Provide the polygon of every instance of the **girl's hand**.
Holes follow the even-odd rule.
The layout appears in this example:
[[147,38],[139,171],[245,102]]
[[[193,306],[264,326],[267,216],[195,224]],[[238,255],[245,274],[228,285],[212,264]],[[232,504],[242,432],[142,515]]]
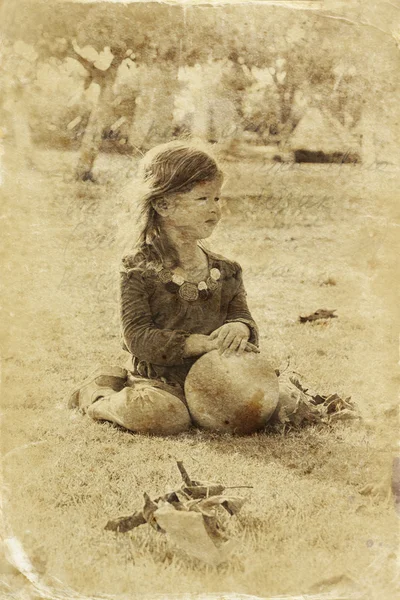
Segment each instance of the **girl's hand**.
[[247,344],[250,337],[250,329],[244,323],[238,322],[234,322],[230,323],[226,323],[214,331],[210,335],[210,340],[216,341],[217,348],[221,354],[229,355],[235,352],[238,354],[242,354],[246,349]]
[[[184,353],[184,357],[200,356],[213,350],[218,350],[223,353],[222,343],[219,337],[221,327],[213,332],[209,335],[197,334],[193,334],[188,337],[185,344]],[[243,351],[259,353],[260,351],[257,347],[247,341],[249,334],[247,326],[240,323],[232,323],[232,325],[244,325],[248,331],[246,333],[242,327],[241,330],[241,334],[245,333],[245,336],[243,340],[243,345],[240,341],[239,348],[236,352],[241,354]],[[227,353],[231,353],[234,352],[229,349],[224,352]],[[240,349],[244,345],[244,350]]]
[[211,339],[210,335],[196,334],[191,334],[186,340],[184,350],[184,357],[200,356],[213,350],[218,348],[218,344],[216,339]]

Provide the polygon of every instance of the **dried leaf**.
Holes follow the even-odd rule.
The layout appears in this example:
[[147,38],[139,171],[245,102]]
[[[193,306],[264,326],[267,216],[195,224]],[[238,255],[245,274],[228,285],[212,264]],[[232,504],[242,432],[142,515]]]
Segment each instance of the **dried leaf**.
[[206,499],[198,499],[186,502],[186,506],[189,511],[197,511],[208,517],[215,517],[215,508],[222,506],[230,515],[234,515],[240,510],[246,499],[234,496],[213,496]]
[[170,492],[168,492],[155,501],[156,502],[159,500],[163,500],[170,503],[177,502],[179,502],[179,499],[176,492],[174,491]]
[[179,499],[179,502],[185,505],[187,505],[187,502],[191,499],[189,495],[184,492],[183,489],[180,489],[176,491],[176,493]]
[[336,393],[325,395],[319,394],[309,388],[307,388],[301,383],[297,373],[292,372],[280,378],[281,397],[284,390],[290,394],[294,387],[302,394],[297,398],[296,406],[294,411],[286,410],[286,415],[282,408],[277,415],[278,420],[282,423],[288,422],[293,423],[297,426],[304,421],[314,422],[319,421],[327,422],[327,417],[340,414],[347,411],[343,419],[358,417],[358,413],[356,408],[350,397],[342,398]]
[[279,424],[284,425],[290,422],[287,412],[286,408],[281,406],[278,411],[274,413],[273,417],[274,418],[269,421],[268,425],[273,424]]
[[360,419],[361,417],[358,412],[353,409],[344,409],[339,412],[330,414],[329,417],[329,421],[345,420]]
[[238,513],[246,500],[240,497],[234,496],[224,496],[220,495],[218,496],[214,496],[204,500],[200,501],[198,505],[201,510],[209,511],[213,507],[219,506],[223,506],[228,513],[232,515]]
[[196,499],[194,500],[188,500],[185,504],[185,508],[190,511],[193,511],[200,512],[204,515],[214,516],[214,511],[210,510],[209,511],[205,510],[202,509],[201,504],[202,500],[200,499]]
[[350,404],[350,397],[346,399],[343,399],[336,394],[332,394],[327,398],[325,403],[328,413],[336,413],[340,411],[347,410],[351,410],[353,407],[351,402]]
[[341,398],[338,394],[334,393],[335,394],[323,395],[318,394],[311,397],[311,401],[314,405],[319,406],[324,408],[326,412],[330,414],[339,412],[345,410],[349,410],[356,411],[356,407],[352,401],[350,396],[346,398]]
[[177,461],[177,465],[182,477],[183,481],[185,485],[191,487],[191,486],[196,485],[196,484],[197,483],[192,481],[183,465],[183,461]]
[[[202,514],[194,511],[176,511],[170,504],[166,503],[153,514],[159,525],[165,532],[170,541],[178,546],[188,554],[210,565],[216,566],[228,560],[232,547],[231,543],[227,542],[217,547],[212,538],[209,534]],[[215,537],[214,529],[211,534]],[[209,522],[207,526],[212,528]]]
[[287,378],[289,378],[290,382],[302,392],[305,393],[307,393],[308,389],[303,386],[300,381],[296,375],[291,375]]
[[312,396],[312,402],[315,406],[316,405],[324,404],[327,398],[327,396],[322,396],[318,394],[314,395],[316,396]]
[[209,515],[203,515],[203,519],[205,528],[207,533],[217,547],[219,547],[228,540],[228,536],[227,536],[223,527],[215,515],[207,516]]
[[331,310],[327,309],[318,309],[318,310],[311,314],[306,316],[300,316],[298,320],[302,323],[322,319],[337,318],[338,316],[334,314],[336,311],[336,309]]
[[132,515],[124,517],[120,517],[115,519],[109,520],[105,527],[105,530],[115,531],[117,532],[124,533],[146,523],[147,522],[143,515],[142,511],[135,511]]
[[160,528],[154,517],[154,512],[158,509],[158,505],[153,501],[152,501],[147,493],[144,493],[144,497],[145,501],[142,512],[145,519],[147,523],[153,527],[156,531],[160,531]]
[[106,526],[108,530],[124,532],[144,523],[148,523],[156,530],[167,534],[170,539],[188,553],[212,565],[217,565],[226,560],[233,547],[233,541],[228,541],[222,525],[215,510],[220,506],[232,515],[239,511],[245,499],[234,496],[221,496],[222,492],[226,489],[223,485],[216,483],[195,481],[190,478],[181,462],[177,462],[183,481],[181,488],[167,493],[153,500],[145,492],[143,510],[128,517],[123,517],[108,522]]
[[182,491],[188,496],[194,499],[206,498],[212,496],[219,495],[224,491],[225,487],[220,484],[211,483],[209,484],[201,484],[194,486],[186,486],[182,488]]
[[320,417],[314,408],[305,401],[300,398],[297,402],[296,408],[294,412],[289,415],[289,419],[291,426],[298,427],[306,422],[311,423],[315,423],[319,421]]
[[229,497],[228,496],[222,504],[222,505],[227,511],[230,515],[233,515],[238,513],[242,507],[245,501],[245,499],[238,497]]
[[167,502],[174,506],[177,510],[183,509],[184,507],[176,491],[172,491],[165,494],[155,499],[154,502],[159,505],[159,502]]

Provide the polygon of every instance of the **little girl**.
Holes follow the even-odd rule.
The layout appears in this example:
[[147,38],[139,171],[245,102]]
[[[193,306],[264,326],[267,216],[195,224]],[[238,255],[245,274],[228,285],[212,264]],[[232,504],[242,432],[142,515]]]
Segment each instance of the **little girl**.
[[131,355],[126,369],[114,368],[96,371],[71,397],[70,406],[78,406],[94,419],[111,421],[135,432],[162,434],[176,434],[189,428],[191,423],[184,396],[184,381],[193,363],[203,354],[216,349],[226,355],[258,350],[258,328],[248,309],[240,265],[206,249],[202,242],[212,234],[221,217],[220,199],[223,175],[215,160],[205,151],[186,143],[170,142],[158,146],[147,153],[141,163],[142,196],[141,203],[142,229],[133,251],[122,259],[120,305],[123,346]]

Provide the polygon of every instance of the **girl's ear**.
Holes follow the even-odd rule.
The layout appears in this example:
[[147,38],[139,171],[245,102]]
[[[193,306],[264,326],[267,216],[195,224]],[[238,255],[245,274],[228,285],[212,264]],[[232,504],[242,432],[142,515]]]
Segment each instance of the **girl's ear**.
[[169,204],[169,202],[163,197],[156,199],[152,201],[152,205],[155,211],[161,216],[166,216],[168,212]]

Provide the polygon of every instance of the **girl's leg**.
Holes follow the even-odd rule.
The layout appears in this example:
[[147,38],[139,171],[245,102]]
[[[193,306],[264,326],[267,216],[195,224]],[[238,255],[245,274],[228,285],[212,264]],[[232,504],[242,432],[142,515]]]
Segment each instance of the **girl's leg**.
[[86,412],[87,407],[100,398],[121,390],[127,383],[128,371],[118,366],[108,365],[99,365],[80,385],[80,386],[73,391],[68,400],[68,408],[79,408],[82,413]]
[[87,415],[96,420],[106,420],[117,424],[133,432],[160,435],[174,435],[187,430],[191,424],[189,413],[182,399],[172,391],[167,391],[168,386],[151,380],[139,379],[130,381],[130,387],[126,387],[119,392],[100,399],[87,408]]

